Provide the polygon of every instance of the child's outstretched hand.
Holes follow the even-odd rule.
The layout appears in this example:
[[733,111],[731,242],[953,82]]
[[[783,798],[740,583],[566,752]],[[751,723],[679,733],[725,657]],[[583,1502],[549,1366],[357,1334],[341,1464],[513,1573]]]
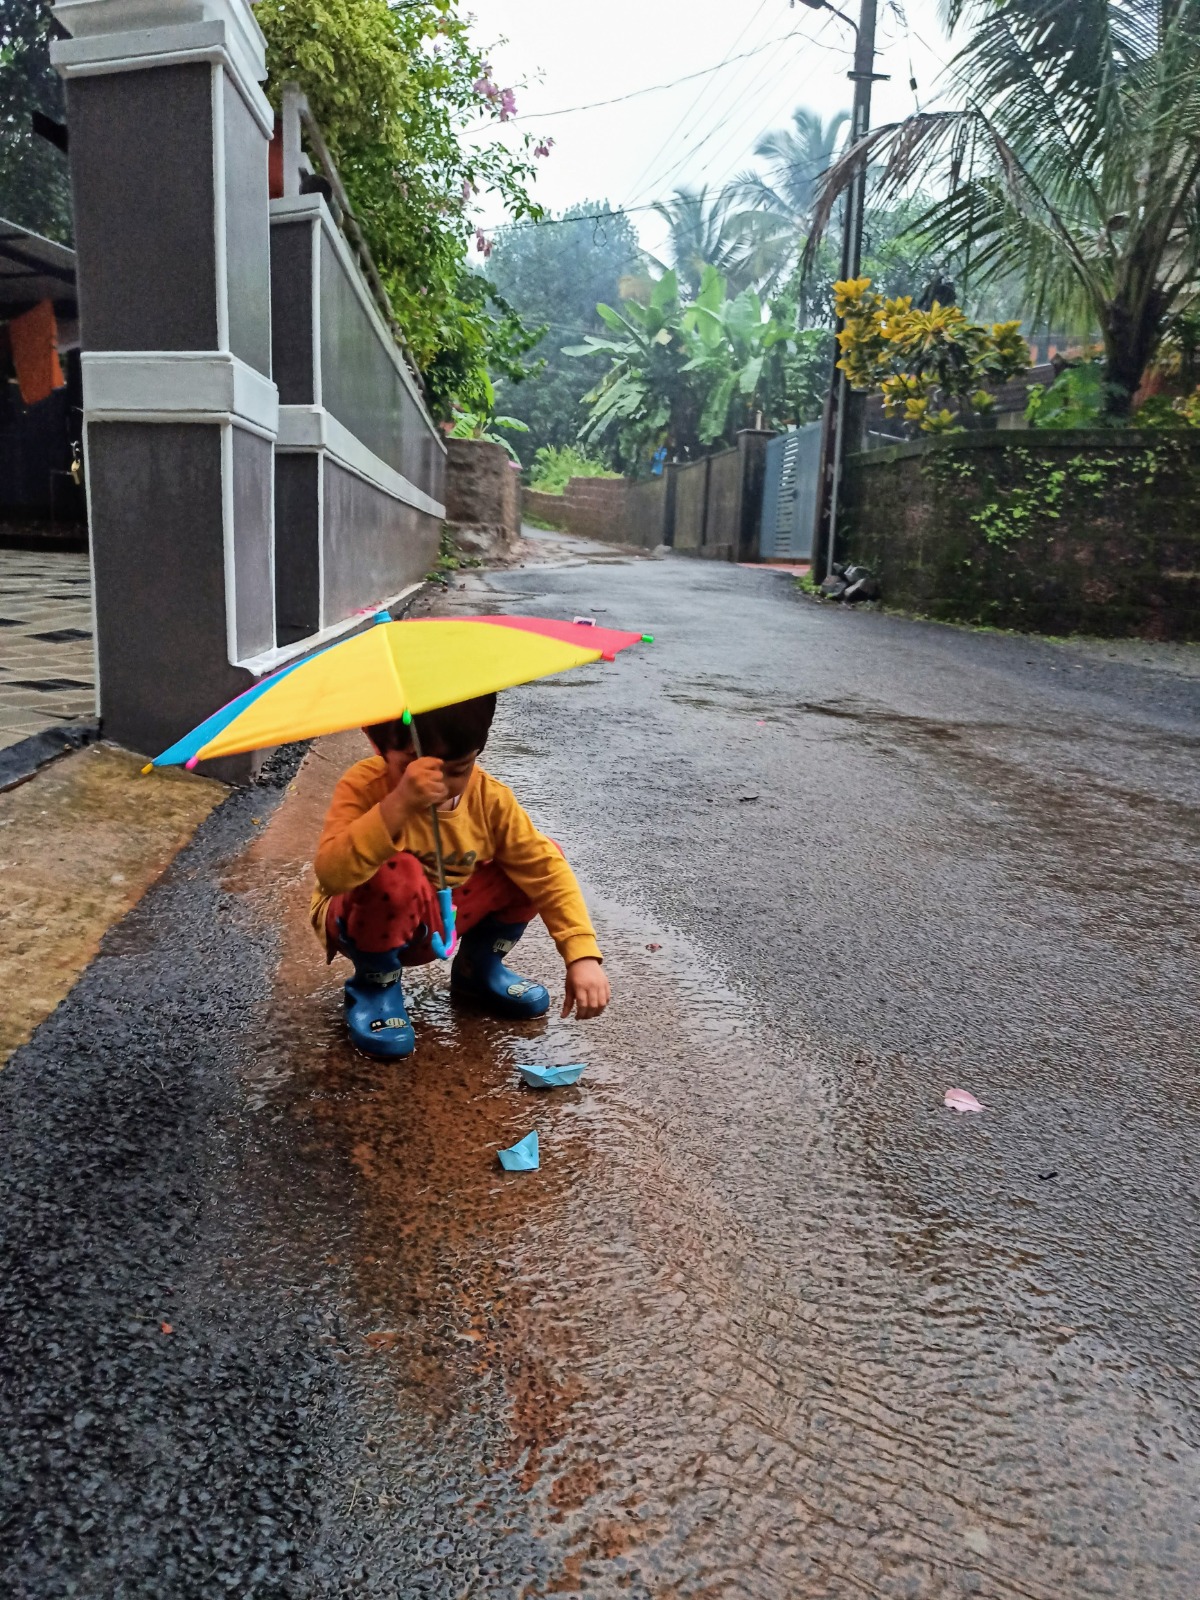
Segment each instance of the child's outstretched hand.
[[593,958],[582,958],[571,963],[567,968],[564,1003],[561,1015],[566,1018],[575,1007],[578,1020],[586,1020],[600,1015],[611,999],[611,988],[601,963]]

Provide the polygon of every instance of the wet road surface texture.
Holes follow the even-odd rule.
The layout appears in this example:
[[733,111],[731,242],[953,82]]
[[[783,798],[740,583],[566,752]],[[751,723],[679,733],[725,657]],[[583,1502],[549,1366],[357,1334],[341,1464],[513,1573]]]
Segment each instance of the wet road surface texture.
[[[442,969],[410,985],[420,1048],[401,1069],[358,1058],[340,1035],[340,987],[305,924],[313,842],[330,788],[359,748],[357,734],[326,741],[221,807],[0,1080],[0,1348],[5,1459],[0,1488],[0,1591],[11,1596],[699,1596],[1189,1600],[1200,1592],[1197,1160],[1198,696],[1197,682],[1040,643],[816,608],[784,579],[702,563],[610,561],[488,575],[462,602],[647,628],[656,644],[504,697],[487,761],[567,850],[591,897],[617,998],[599,1023],[510,1026],[452,1012]],[[517,1062],[588,1061],[581,1085],[546,1096],[519,1087]],[[504,1175],[494,1153],[537,1127],[542,1170]],[[521,970],[562,979],[538,927],[521,946]],[[941,1106],[948,1086],[970,1089],[987,1110],[962,1117]]]

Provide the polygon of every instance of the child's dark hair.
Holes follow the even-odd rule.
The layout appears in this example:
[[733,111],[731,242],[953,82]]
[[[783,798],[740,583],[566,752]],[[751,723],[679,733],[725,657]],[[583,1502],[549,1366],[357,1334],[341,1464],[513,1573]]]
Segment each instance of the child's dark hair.
[[[418,715],[413,719],[423,755],[451,761],[460,760],[471,753],[481,751],[485,746],[496,709],[496,694],[492,693]],[[382,756],[393,750],[404,752],[412,747],[412,729],[399,718],[365,728],[365,732]]]

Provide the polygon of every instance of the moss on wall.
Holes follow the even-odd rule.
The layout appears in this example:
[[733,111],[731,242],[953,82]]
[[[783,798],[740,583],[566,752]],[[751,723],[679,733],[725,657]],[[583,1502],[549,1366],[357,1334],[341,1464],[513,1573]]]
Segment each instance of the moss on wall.
[[1189,432],[1095,432],[1050,430],[988,433],[924,440],[850,458],[840,545],[849,558],[870,565],[881,579],[885,604],[943,619],[1055,633],[1079,632],[1181,639],[1200,639],[1200,438]]

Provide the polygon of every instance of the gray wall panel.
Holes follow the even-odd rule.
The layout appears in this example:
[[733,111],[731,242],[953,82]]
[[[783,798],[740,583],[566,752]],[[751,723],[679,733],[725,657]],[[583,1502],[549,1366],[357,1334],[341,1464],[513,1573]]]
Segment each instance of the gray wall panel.
[[377,333],[328,238],[321,236],[321,403],[380,458],[420,486],[425,487],[427,425]]
[[326,619],[332,621],[400,590],[425,576],[436,559],[441,521],[397,501],[326,458],[324,473],[324,602]]
[[214,425],[113,423],[89,424],[89,473],[92,492],[91,533],[97,604],[101,707],[105,736],[153,756],[221,705],[250,684],[249,675],[230,667],[227,656],[221,504],[221,429]]
[[229,345],[232,352],[264,375],[271,376],[269,236],[267,162],[268,143],[234,85],[226,78],[223,83],[226,178],[226,246],[229,314]]
[[315,226],[311,220],[273,222],[270,226],[271,320],[273,372],[281,404],[308,405],[315,403],[313,365],[313,246]]
[[72,80],[67,89],[71,140],[70,154],[83,341],[85,350],[196,350],[217,348],[212,135],[212,66],[204,64],[155,68]]
[[272,533],[274,443],[234,426],[232,433],[234,488],[236,656],[241,659],[275,647]]
[[318,453],[278,453],[275,462],[275,557],[276,635],[278,644],[291,643],[317,632],[320,625],[320,475]]

